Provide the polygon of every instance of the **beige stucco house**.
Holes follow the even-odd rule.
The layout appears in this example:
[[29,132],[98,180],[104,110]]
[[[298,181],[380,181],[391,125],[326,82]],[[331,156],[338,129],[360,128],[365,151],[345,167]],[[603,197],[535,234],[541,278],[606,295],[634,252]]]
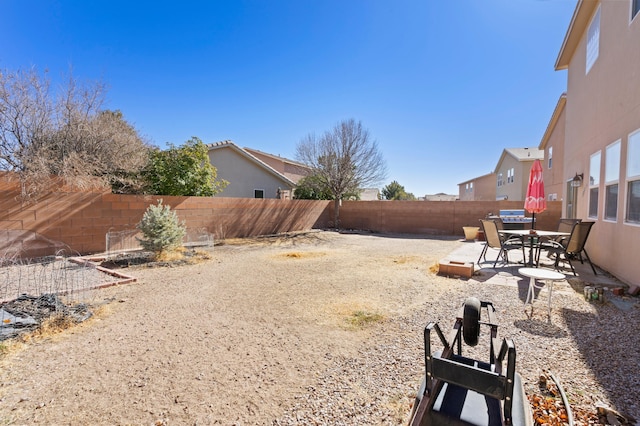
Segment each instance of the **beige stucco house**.
[[268,165],[292,181],[297,184],[300,179],[308,175],[310,171],[309,167],[303,164],[280,156],[267,153],[246,147],[245,146],[244,150]]
[[[555,70],[567,70],[566,104],[563,108],[565,130],[562,179],[565,183],[564,213],[595,222],[587,246],[591,259],[598,265],[630,284],[640,285],[640,264],[637,260],[637,254],[640,250],[640,83],[640,0],[579,0],[555,63]],[[575,189],[575,195],[566,193],[571,181],[576,175],[581,179]],[[567,199],[570,195],[575,199],[575,212]]]
[[381,199],[380,190],[377,188],[366,188],[361,190],[360,195],[360,200],[363,201],[377,201]]
[[456,201],[458,200],[458,196],[453,194],[439,193],[435,193],[437,194],[426,194],[422,200],[427,201]]
[[494,171],[496,179],[496,200],[524,201],[526,195],[530,170],[533,163],[536,159],[543,160],[544,156],[544,152],[534,147],[526,147],[524,148],[510,148],[504,149]]
[[482,176],[471,179],[458,184],[459,189],[458,200],[463,201],[492,201],[496,200],[496,174],[492,172]]
[[220,193],[216,195],[219,197],[262,198],[272,198],[291,199],[295,183],[269,165],[250,153],[236,145],[231,140],[208,144],[208,154],[211,164],[216,167],[218,178],[226,180],[230,184]]
[[564,174],[564,151],[566,118],[565,109],[567,96],[564,92],[559,98],[538,148],[544,152],[544,160],[542,161],[543,173],[543,178],[547,200],[552,201],[566,201],[567,208],[564,209],[564,217],[575,218],[575,210],[573,206],[575,203],[573,187],[567,183]]

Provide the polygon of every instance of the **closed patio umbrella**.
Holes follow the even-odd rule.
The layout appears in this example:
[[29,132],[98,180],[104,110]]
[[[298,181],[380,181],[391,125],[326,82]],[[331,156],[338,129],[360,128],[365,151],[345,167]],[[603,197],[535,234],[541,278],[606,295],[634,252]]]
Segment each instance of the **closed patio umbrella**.
[[532,223],[532,229],[535,229],[535,214],[543,212],[546,208],[546,200],[544,191],[543,172],[540,160],[536,159],[531,167],[524,207],[528,212],[532,213],[533,218]]

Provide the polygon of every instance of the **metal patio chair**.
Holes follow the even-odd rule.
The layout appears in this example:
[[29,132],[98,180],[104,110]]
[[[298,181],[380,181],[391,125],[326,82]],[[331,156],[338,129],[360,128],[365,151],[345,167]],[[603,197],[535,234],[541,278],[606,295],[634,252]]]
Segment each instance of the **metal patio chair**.
[[542,249],[547,250],[549,254],[555,256],[554,266],[557,271],[559,268],[559,262],[563,260],[568,262],[575,277],[576,274],[575,269],[571,261],[577,259],[584,264],[583,256],[583,252],[595,276],[597,274],[596,270],[589,257],[585,247],[591,228],[595,222],[581,221],[574,224],[570,236],[559,242],[552,240],[546,242]]
[[[544,237],[540,236],[538,241],[536,247],[537,254],[536,263],[539,267],[540,260],[540,256],[543,250],[555,249],[559,246],[550,243],[550,240],[562,245],[570,236]],[[557,229],[559,232],[563,232],[571,234],[575,225],[576,224],[581,222],[581,219],[573,218],[561,218],[558,223]],[[547,252],[547,257],[551,257],[551,252]]]
[[493,266],[494,269],[499,259],[503,258],[505,263],[509,264],[508,253],[509,251],[517,249],[523,251],[523,259],[525,255],[524,246],[521,239],[506,238],[498,233],[498,226],[494,220],[490,219],[481,219],[480,222],[485,235],[486,243],[478,259],[477,264],[480,265],[480,260],[484,258],[484,261],[487,261],[486,254],[489,248],[497,249],[499,252]]
[[[581,222],[581,219],[565,218],[560,218],[557,229],[560,232],[564,232],[571,233],[575,225],[576,224]],[[561,236],[554,239],[555,241],[560,243],[565,240],[569,238],[566,236]]]

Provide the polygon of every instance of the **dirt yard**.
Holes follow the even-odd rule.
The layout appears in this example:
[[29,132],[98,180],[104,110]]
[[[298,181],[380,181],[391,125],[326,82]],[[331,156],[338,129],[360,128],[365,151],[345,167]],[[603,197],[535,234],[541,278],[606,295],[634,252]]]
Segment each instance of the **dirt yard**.
[[[535,389],[542,366],[552,369],[569,386],[572,399],[582,407],[600,400],[611,405],[617,400],[627,410],[635,408],[615,391],[605,388],[576,337],[571,325],[564,323],[562,310],[549,326],[537,321],[526,323],[519,295],[523,289],[441,277],[431,272],[430,267],[462,243],[455,240],[315,232],[288,237],[232,242],[213,248],[211,260],[195,265],[170,268],[128,267],[125,272],[138,278],[136,283],[93,291],[94,303],[112,299],[94,319],[44,340],[37,340],[2,358],[0,374],[0,424],[139,425],[286,425],[303,424],[352,425],[401,424],[406,421],[423,372],[422,328],[429,320],[439,321],[448,330],[463,300],[470,295],[493,301],[499,309],[500,337],[513,337],[517,345],[536,349],[518,351],[519,367],[529,389]],[[591,313],[589,304],[570,289],[553,296],[559,306],[572,307],[581,322]],[[628,389],[638,385],[636,376],[619,386]]]

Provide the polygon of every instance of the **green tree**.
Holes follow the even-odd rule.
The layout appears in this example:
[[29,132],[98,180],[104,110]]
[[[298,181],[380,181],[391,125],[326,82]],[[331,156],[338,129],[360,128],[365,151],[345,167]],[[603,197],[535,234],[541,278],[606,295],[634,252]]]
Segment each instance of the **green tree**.
[[379,183],[386,175],[386,165],[375,141],[371,139],[368,130],[364,129],[361,123],[351,119],[337,124],[332,130],[325,132],[319,139],[311,133],[297,145],[296,152],[297,159],[309,167],[314,178],[318,180],[321,188],[328,190],[334,202],[334,227],[339,228],[339,213],[340,201],[350,195],[359,194],[359,189]]
[[228,182],[224,180],[217,180],[217,169],[210,163],[206,146],[198,137],[193,137],[179,148],[170,144],[167,150],[151,150],[149,163],[143,174],[147,182],[147,193],[159,195],[194,196],[213,196],[225,188]]
[[414,200],[417,198],[411,193],[407,193],[404,187],[394,180],[389,184],[382,189],[382,194],[386,200]]
[[[308,175],[299,181],[294,192],[294,199],[326,200],[332,200],[333,196],[329,188],[323,185],[322,180],[318,177],[314,175]],[[360,191],[348,192],[344,194],[343,199],[348,200],[360,200]]]
[[314,175],[309,175],[299,180],[294,191],[294,199],[323,200],[332,200],[332,195],[327,187],[323,187],[321,180]]

